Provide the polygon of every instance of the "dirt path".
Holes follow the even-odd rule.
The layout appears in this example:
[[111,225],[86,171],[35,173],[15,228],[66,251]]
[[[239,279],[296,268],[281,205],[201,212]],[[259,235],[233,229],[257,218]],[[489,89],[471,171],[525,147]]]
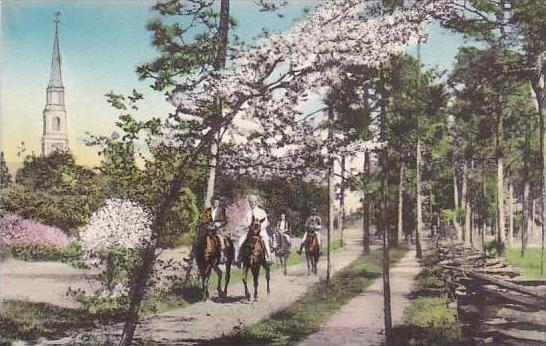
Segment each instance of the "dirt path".
[[[329,319],[320,329],[317,333],[311,335],[299,345],[303,346],[334,345],[356,345],[363,346],[384,344],[383,285],[382,278],[378,278],[369,288],[352,300]],[[404,311],[409,304],[408,295],[414,290],[415,277],[420,271],[419,265],[415,257],[415,251],[409,251],[390,272],[392,321],[394,325],[402,323]]]
[[[80,288],[88,291],[96,288],[96,284],[93,279],[89,271],[76,269],[66,264],[59,262],[27,262],[13,259],[9,259],[4,262],[0,263],[0,272],[1,276],[0,289],[0,300],[22,300],[32,302],[39,302],[51,304],[63,307],[74,308],[80,307],[78,303],[65,295],[69,287],[76,289]],[[164,250],[160,257],[163,259],[173,259],[179,261],[188,254],[189,250],[186,246],[177,248]]]
[[[192,344],[198,341],[207,340],[235,331],[243,326],[255,323],[268,316],[277,310],[287,307],[303,295],[310,287],[324,277],[326,266],[325,255],[319,260],[319,276],[308,276],[306,264],[304,263],[289,267],[288,276],[284,276],[278,271],[273,273],[271,279],[271,295],[266,295],[263,274],[260,278],[259,297],[258,302],[243,300],[244,286],[240,283],[230,286],[230,298],[228,302],[222,303],[213,298],[207,302],[202,302],[171,310],[163,314],[152,316],[142,321],[137,330],[137,338],[150,342],[167,345]],[[361,253],[360,230],[350,229],[345,231],[346,246],[332,254],[333,271],[339,270],[350,264]],[[121,326],[117,325],[100,332],[97,342],[104,342],[105,336],[117,338],[120,334]],[[73,339],[67,338],[62,340],[57,340],[53,344],[72,343]]]

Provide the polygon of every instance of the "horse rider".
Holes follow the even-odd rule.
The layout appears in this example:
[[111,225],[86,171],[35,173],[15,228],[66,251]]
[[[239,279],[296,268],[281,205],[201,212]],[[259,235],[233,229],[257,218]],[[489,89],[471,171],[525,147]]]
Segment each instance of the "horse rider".
[[286,214],[285,213],[281,213],[280,218],[277,223],[276,229],[280,234],[282,236],[286,238],[289,244],[291,243],[290,236],[290,231],[289,224],[286,218]]
[[197,238],[192,247],[189,258],[184,259],[187,263],[191,263],[195,256],[195,247],[197,243],[201,244],[204,240],[207,231],[209,232],[217,238],[221,246],[221,254],[220,263],[226,263],[225,252],[224,230],[227,222],[226,210],[220,198],[215,196],[211,200],[211,206],[205,209],[201,217],[201,227]]
[[[265,210],[261,208],[258,199],[255,195],[248,196],[248,201],[250,208],[245,217],[246,223],[250,228],[253,218],[259,220],[264,220],[261,224],[261,229],[259,234],[262,239],[264,243],[265,249],[265,258],[266,262],[271,263],[272,261],[272,256],[269,241],[269,236],[267,232],[268,220]],[[237,257],[237,263],[240,264],[241,262],[241,249],[247,240],[248,232],[245,235],[240,237],[239,240],[237,249],[238,253]]]
[[320,248],[322,244],[321,239],[320,229],[322,228],[322,222],[321,218],[318,214],[317,208],[313,208],[311,214],[306,221],[305,228],[306,230],[303,236],[301,244],[298,252],[300,255],[310,233],[313,232],[316,234],[319,246]]

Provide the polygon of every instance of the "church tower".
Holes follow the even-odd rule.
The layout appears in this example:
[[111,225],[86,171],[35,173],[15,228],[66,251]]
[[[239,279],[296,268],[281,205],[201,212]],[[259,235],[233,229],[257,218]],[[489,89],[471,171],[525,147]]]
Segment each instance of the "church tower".
[[64,94],[64,88],[62,83],[61,70],[61,57],[58,38],[58,28],[60,12],[56,12],[54,21],[55,25],[55,32],[49,82],[46,91],[46,105],[43,114],[43,135],[41,141],[41,152],[44,157],[56,151],[68,151],[67,120],[67,115],[65,107]]

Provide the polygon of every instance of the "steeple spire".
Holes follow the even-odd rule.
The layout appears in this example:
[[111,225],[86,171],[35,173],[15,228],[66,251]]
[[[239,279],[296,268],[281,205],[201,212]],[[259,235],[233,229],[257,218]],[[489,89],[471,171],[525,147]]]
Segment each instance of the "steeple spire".
[[59,47],[58,34],[58,25],[60,21],[59,17],[61,13],[56,11],[54,20],[55,26],[55,33],[52,56],[50,77],[48,87],[63,87],[62,83],[61,68],[61,56]]
[[49,81],[46,91],[46,105],[43,114],[42,156],[46,156],[56,151],[65,151],[69,150],[67,128],[68,123],[67,114],[65,107],[64,94],[64,89],[61,76],[61,59],[58,36],[58,28],[60,12],[56,12],[54,21],[55,25],[55,33],[51,65],[51,69]]

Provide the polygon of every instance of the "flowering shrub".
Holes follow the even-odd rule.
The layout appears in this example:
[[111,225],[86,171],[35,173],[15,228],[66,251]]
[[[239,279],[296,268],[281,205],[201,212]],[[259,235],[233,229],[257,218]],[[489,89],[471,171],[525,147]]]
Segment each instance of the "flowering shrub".
[[26,219],[14,214],[6,214],[0,221],[0,233],[2,244],[8,247],[12,245],[49,245],[61,248],[68,246],[69,240],[66,234],[56,227],[48,226],[32,220]]
[[119,199],[110,199],[105,202],[105,205],[93,214],[88,224],[81,232],[81,239],[83,250],[89,253],[110,247],[116,246],[129,249],[136,249],[144,246],[151,236],[151,223],[149,213],[137,203],[130,201]]
[[10,254],[16,258],[27,260],[56,260],[62,257],[62,249],[69,245],[69,240],[66,234],[56,227],[48,226],[32,220],[26,219],[14,214],[5,214],[0,221],[0,241],[3,247],[5,247]]
[[142,206],[135,202],[121,199],[108,199],[103,206],[91,216],[89,224],[81,232],[81,243],[84,261],[93,271],[98,273],[95,277],[98,281],[99,286],[92,292],[70,289],[67,293],[87,307],[88,311],[102,319],[114,319],[126,310],[128,302],[128,295],[131,279],[139,261],[138,250],[146,247],[151,235],[151,223],[149,214]]

